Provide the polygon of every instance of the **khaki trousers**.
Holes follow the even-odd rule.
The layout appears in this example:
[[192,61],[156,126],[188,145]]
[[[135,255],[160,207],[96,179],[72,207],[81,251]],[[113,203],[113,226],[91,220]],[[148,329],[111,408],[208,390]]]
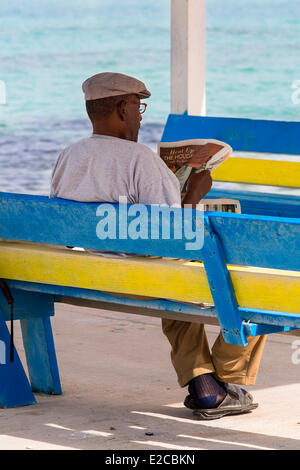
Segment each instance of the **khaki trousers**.
[[[221,333],[220,333],[215,342],[210,353],[209,347],[204,327],[204,324],[187,322],[175,320],[162,319],[162,328],[171,345],[171,359],[177,375],[179,385],[182,387],[186,386],[190,380],[199,375],[207,373],[213,373],[218,380],[225,382],[243,385],[254,385],[255,383],[266,339],[266,336],[247,337],[248,345],[245,347],[232,345],[225,342]],[[126,297],[136,299],[152,299],[151,297],[131,295],[126,294]],[[123,297],[125,294],[108,292],[107,293],[114,296]]]
[[243,385],[255,385],[256,378],[266,339],[266,336],[247,337],[248,344],[246,347],[228,344],[224,340],[220,332],[210,352],[205,330],[203,324],[186,322],[174,320],[162,319],[162,328],[171,345],[171,359],[177,375],[179,386],[184,387],[196,376],[208,373],[213,373],[218,380],[225,382]]

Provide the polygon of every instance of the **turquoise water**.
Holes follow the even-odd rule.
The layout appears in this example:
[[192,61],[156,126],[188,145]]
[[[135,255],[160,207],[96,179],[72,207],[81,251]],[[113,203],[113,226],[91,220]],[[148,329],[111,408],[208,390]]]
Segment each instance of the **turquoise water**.
[[[159,139],[169,111],[170,62],[170,0],[124,0],[120,1],[106,0],[11,0],[7,2],[1,1],[0,32],[0,78],[6,85],[7,105],[0,105],[0,190],[48,194],[51,168],[57,156],[64,146],[90,133],[90,126],[85,114],[81,82],[90,75],[103,71],[117,71],[136,76],[144,81],[152,93],[139,140],[153,147]],[[292,103],[293,83],[300,78],[300,0],[207,0],[207,115],[232,116],[290,120],[300,120],[300,104]]]

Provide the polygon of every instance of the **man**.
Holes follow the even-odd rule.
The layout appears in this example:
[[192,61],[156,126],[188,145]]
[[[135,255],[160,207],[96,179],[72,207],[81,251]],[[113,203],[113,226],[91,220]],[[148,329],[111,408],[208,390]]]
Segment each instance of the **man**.
[[[51,189],[51,196],[87,202],[118,202],[120,196],[126,196],[128,203],[161,204],[173,205],[196,204],[210,190],[212,183],[209,171],[205,171],[191,176],[188,182],[187,192],[183,201],[181,199],[179,183],[176,177],[159,156],[147,147],[137,142],[140,125],[146,105],[140,101],[151,96],[143,82],[123,74],[106,72],[95,75],[87,79],[83,84],[87,112],[93,127],[93,135],[66,148],[59,157],[53,171]],[[164,332],[172,346],[171,357],[181,387],[188,386],[189,393],[184,402],[201,419],[212,419],[227,415],[247,412],[257,407],[249,393],[235,385],[228,385],[227,382],[246,385],[254,384],[266,337],[257,337],[249,338],[247,348],[226,344],[220,333],[210,353],[203,325],[193,323],[163,319],[162,324]]]

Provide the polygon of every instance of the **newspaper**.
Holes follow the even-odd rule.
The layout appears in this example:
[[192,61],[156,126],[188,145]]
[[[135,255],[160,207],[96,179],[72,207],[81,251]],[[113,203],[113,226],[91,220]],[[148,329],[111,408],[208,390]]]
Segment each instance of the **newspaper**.
[[[213,139],[193,139],[174,142],[158,142],[158,154],[175,174],[179,180],[182,199],[187,191],[187,181],[190,175],[194,172],[199,172],[206,170],[213,171],[232,154],[232,148],[224,142]],[[241,206],[239,200],[221,198],[211,199],[203,198],[197,205],[197,209],[205,211],[216,211],[241,213]]]
[[179,180],[182,195],[184,195],[186,191],[186,184],[189,177],[193,172],[199,172],[206,170],[213,171],[232,154],[232,148],[224,142],[213,139],[192,139],[190,140],[186,140],[174,142],[158,142],[158,154],[175,174]]

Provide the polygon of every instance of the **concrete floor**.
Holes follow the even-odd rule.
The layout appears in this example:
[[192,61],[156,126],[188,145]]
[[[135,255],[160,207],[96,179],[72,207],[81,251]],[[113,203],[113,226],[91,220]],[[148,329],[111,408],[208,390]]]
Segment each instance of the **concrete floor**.
[[[170,360],[169,344],[161,332],[160,319],[63,305],[56,305],[56,315],[52,320],[63,391],[63,395],[57,396],[36,395],[37,405],[0,410],[0,449],[21,449],[36,450],[56,449],[159,450],[218,449],[223,450],[300,449],[300,338],[284,335],[269,335],[256,386],[248,387],[260,407],[251,413],[207,422],[194,420],[191,412],[182,405],[187,390],[179,388]],[[16,343],[21,359],[25,365],[20,329],[16,327]],[[209,341],[213,341],[218,331],[217,327],[207,326]]]

